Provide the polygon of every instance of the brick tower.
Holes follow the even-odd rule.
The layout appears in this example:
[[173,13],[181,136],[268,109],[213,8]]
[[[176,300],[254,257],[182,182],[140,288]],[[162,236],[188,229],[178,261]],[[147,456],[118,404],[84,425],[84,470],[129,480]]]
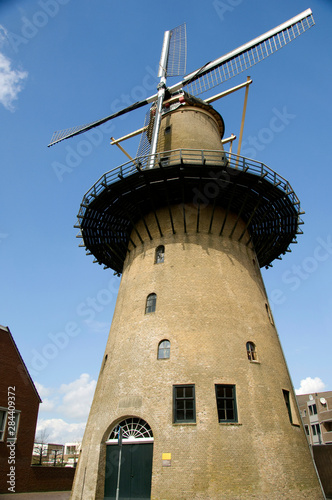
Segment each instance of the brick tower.
[[[86,429],[72,493],[72,500],[115,499],[118,491],[120,499],[140,498],[157,500],[324,499],[302,426],[292,385],[269,305],[260,270],[288,250],[298,231],[300,203],[289,183],[266,165],[224,151],[221,141],[224,129],[222,117],[213,108],[202,101],[182,95],[179,101],[164,109],[153,167],[148,157],[137,158],[105,174],[85,195],[79,213],[79,225],[86,248],[100,263],[122,275],[114,316]],[[119,477],[119,452],[123,455]],[[117,441],[121,427],[122,445]]]

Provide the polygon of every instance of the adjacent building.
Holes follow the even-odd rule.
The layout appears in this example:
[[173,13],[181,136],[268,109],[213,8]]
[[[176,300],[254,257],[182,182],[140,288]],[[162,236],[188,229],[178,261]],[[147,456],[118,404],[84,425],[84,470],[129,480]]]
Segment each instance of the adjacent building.
[[309,442],[317,469],[323,488],[327,498],[332,498],[332,391],[300,395],[296,395],[306,435]]
[[41,400],[8,327],[0,326],[0,367],[1,371],[0,392],[0,493],[27,491],[29,482],[30,467],[39,407]]
[[332,391],[323,392],[300,395],[297,395],[297,398],[302,419],[308,440],[311,445],[332,444]]

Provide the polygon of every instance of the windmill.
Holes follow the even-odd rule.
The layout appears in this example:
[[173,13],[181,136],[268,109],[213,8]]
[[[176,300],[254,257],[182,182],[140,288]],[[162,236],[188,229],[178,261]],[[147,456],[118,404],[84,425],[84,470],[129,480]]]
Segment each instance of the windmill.
[[[186,63],[186,27],[182,25],[172,30],[165,32],[159,66],[158,76],[160,80],[157,93],[149,97],[101,119],[85,125],[59,131],[54,133],[48,147],[64,140],[83,133],[108,121],[152,103],[155,108],[155,117],[152,136],[150,140],[151,147],[150,154],[155,155],[163,105],[166,96],[168,103],[173,102],[186,92],[193,96],[199,95],[215,87],[236,76],[269,56],[293,40],[314,25],[314,22],[311,9],[307,9],[293,18],[219,58],[205,64],[183,78],[183,80],[169,87],[167,85],[167,76],[178,76],[185,71]],[[215,96],[205,101],[209,103],[215,101],[219,96]],[[148,167],[153,168],[153,157]]]
[[[280,26],[189,74],[175,85],[167,86],[167,78],[184,66],[186,42],[184,25],[165,33],[161,58],[157,93],[101,120],[54,134],[50,146],[150,103],[147,124],[137,132],[146,134],[144,153],[104,174],[83,197],[78,216],[78,226],[84,245],[100,264],[122,276],[111,328],[85,433],[72,491],[72,500],[85,500],[150,498],[169,500],[259,498],[301,500],[305,498],[319,500],[323,498],[297,407],[295,395],[282,351],[259,269],[284,254],[300,232],[300,202],[287,181],[263,163],[224,151],[221,139],[224,131],[223,118],[209,103],[232,91],[246,87],[246,97],[250,81],[204,100],[197,96],[247,69],[285,45],[315,24],[309,9]],[[103,289],[97,299],[105,306]],[[119,429],[123,429],[122,441],[118,439]]]

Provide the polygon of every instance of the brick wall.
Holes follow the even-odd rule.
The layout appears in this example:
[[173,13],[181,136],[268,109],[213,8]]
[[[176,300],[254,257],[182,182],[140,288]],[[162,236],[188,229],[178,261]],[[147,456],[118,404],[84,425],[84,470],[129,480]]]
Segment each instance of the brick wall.
[[66,491],[71,490],[72,485],[75,472],[75,468],[63,467],[53,467],[35,466],[31,466],[30,469],[29,483],[27,491],[35,492],[40,491]]
[[[31,459],[37,419],[40,399],[30,378],[9,329],[0,327],[0,336],[1,370],[0,395],[0,406],[8,409],[9,392],[15,396],[10,396],[15,405],[15,410],[20,411],[19,423],[16,443],[14,452],[15,456],[15,490],[18,492],[25,491],[28,486]],[[7,433],[8,429],[6,428],[4,439],[0,444],[0,493],[8,492],[7,475],[11,469],[8,463],[10,449],[7,446]]]
[[328,498],[332,498],[332,446],[324,445],[316,445],[312,447],[315,461],[325,494]]

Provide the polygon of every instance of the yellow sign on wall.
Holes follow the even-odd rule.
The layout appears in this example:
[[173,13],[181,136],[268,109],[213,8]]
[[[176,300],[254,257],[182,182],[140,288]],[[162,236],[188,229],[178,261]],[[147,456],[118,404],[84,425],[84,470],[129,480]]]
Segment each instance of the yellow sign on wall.
[[162,453],[162,460],[171,460],[171,453]]

